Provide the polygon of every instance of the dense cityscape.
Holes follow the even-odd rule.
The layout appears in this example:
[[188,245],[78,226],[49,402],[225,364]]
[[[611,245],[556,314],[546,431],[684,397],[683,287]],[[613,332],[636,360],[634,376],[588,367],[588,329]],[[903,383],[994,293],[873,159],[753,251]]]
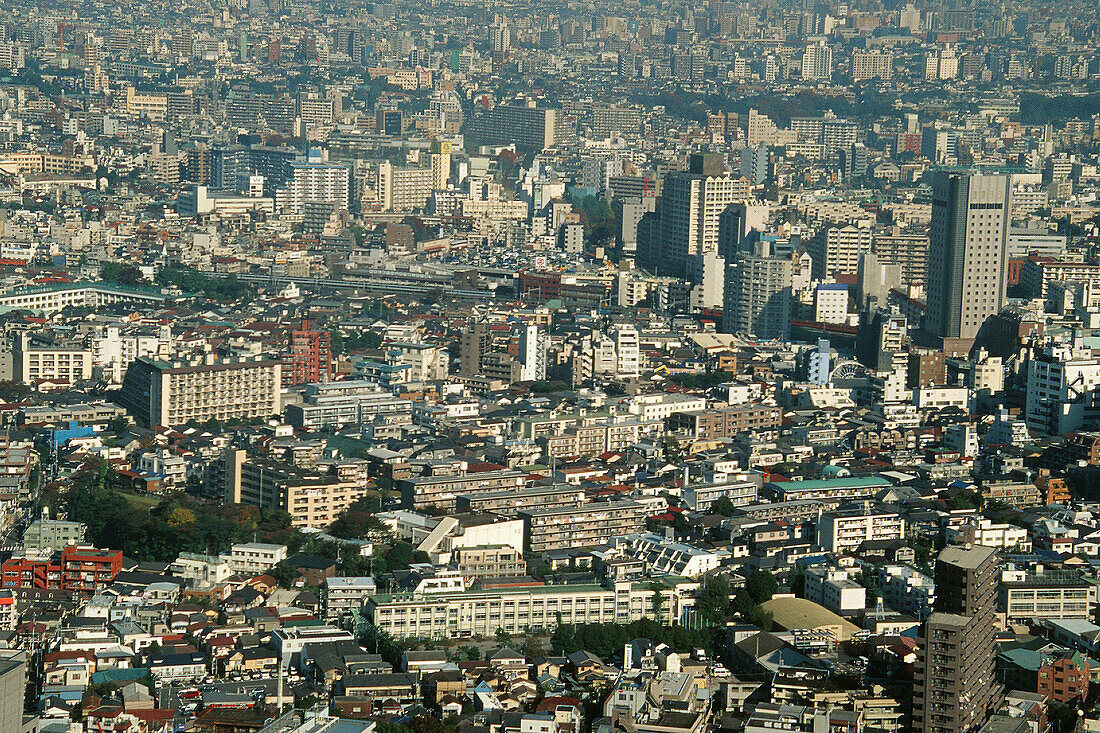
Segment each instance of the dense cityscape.
[[1100,733],[1100,5],[1094,2],[891,0],[541,2],[197,0],[169,3],[9,0],[0,14],[0,733]]

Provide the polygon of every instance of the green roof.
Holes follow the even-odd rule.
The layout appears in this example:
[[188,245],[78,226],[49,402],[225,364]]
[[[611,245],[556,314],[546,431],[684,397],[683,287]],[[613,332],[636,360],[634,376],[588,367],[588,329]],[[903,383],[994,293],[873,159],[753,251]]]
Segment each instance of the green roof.
[[149,670],[146,668],[132,668],[130,669],[110,669],[94,672],[91,677],[91,683],[95,685],[111,682],[119,682],[140,681],[146,679],[149,675]]
[[818,490],[836,488],[886,487],[891,485],[889,481],[879,476],[871,476],[869,477],[849,477],[828,479],[779,482],[766,482],[766,484],[781,490]]

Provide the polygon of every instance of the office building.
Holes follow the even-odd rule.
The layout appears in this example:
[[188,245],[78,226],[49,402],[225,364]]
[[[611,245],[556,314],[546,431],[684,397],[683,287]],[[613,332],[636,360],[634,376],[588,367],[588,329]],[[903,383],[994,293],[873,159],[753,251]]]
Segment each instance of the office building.
[[1043,568],[1036,572],[1006,567],[1002,573],[999,594],[999,608],[1006,613],[1006,624],[1043,624],[1049,620],[1067,620],[1090,621],[1097,598],[1096,586],[1083,577],[1078,572]]
[[935,566],[936,595],[933,612],[925,622],[914,673],[913,730],[923,733],[966,733],[982,726],[999,704],[1002,690],[995,678],[995,650],[997,584],[998,580],[996,549],[982,546],[951,545],[941,551]]
[[221,359],[208,355],[203,360],[171,362],[142,357],[132,362],[124,378],[119,400],[141,424],[148,426],[176,426],[195,421],[266,418],[280,413],[281,363],[276,360],[249,360]]
[[1008,176],[947,172],[939,172],[934,178],[925,330],[943,341],[946,353],[966,352],[985,320],[999,311],[1004,303],[1007,269],[1006,251],[1010,216],[1011,192]]

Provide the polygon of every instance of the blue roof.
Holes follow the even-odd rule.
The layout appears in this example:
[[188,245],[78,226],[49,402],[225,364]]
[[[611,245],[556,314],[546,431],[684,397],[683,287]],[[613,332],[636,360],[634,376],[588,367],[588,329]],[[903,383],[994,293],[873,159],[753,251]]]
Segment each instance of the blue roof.
[[843,283],[822,283],[817,286],[817,289],[822,290],[835,290],[839,291],[841,290],[845,291],[848,289],[848,285]]

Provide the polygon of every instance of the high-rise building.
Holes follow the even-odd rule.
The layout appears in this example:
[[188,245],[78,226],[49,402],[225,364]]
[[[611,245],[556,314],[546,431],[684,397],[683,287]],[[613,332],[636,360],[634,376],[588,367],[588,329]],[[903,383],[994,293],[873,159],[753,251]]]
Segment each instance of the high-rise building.
[[1011,190],[1008,176],[949,172],[939,172],[934,179],[930,237],[926,331],[942,340],[951,354],[968,349],[986,319],[1000,310],[1004,302],[1007,271],[1006,254],[1011,202]]
[[23,727],[23,714],[27,680],[26,671],[25,650],[4,649],[0,654],[0,730],[9,731],[20,731]]
[[282,382],[284,386],[331,381],[333,375],[333,369],[330,332],[311,330],[308,321],[303,320],[301,328],[291,331],[282,371]]
[[487,324],[483,323],[474,323],[472,329],[463,332],[460,342],[459,359],[459,373],[468,376],[473,376],[480,373],[483,359],[492,349],[491,333]]
[[452,144],[448,141],[438,141],[431,142],[430,154],[432,185],[434,190],[446,189],[450,177]]
[[730,204],[748,200],[751,195],[751,183],[745,178],[733,179],[721,154],[696,154],[691,157],[689,171],[673,173],[666,178],[661,201],[660,216],[660,255],[658,268],[668,274],[684,276],[687,272],[688,263],[699,254],[718,250],[719,217]]
[[350,195],[350,169],[345,165],[321,162],[290,163],[290,176],[285,189],[280,189],[276,194],[277,207],[283,212],[294,215],[304,214],[307,202],[321,202],[330,203],[338,210],[348,210]]
[[860,255],[871,250],[872,232],[871,227],[850,225],[844,226],[831,225],[822,227],[811,241],[808,249],[813,261],[813,275],[815,279],[822,280],[841,274],[857,274]]
[[832,49],[822,40],[807,46],[803,54],[801,67],[803,80],[828,80],[832,77],[833,61]]
[[851,75],[854,82],[876,78],[886,80],[892,79],[893,73],[893,55],[890,51],[869,50],[853,52],[851,62]]
[[724,330],[729,333],[753,335],[759,338],[786,338],[789,332],[791,309],[791,288],[792,264],[789,258],[773,256],[768,240],[756,241],[752,251],[739,251],[726,272],[723,312]]
[[915,670],[913,713],[913,730],[923,733],[966,733],[977,729],[986,722],[999,703],[1002,689],[995,679],[996,650],[995,646],[998,567],[996,548],[966,545],[950,545],[941,552],[936,563],[935,576],[936,596],[932,613],[925,622]]
[[375,203],[381,211],[412,211],[426,209],[435,189],[436,172],[435,168],[405,167],[394,167],[390,161],[382,161],[378,165],[376,172],[375,195]]
[[528,323],[521,328],[519,343],[519,360],[522,365],[520,381],[537,381],[546,379],[547,361],[547,336],[545,331],[541,331],[537,325]]

